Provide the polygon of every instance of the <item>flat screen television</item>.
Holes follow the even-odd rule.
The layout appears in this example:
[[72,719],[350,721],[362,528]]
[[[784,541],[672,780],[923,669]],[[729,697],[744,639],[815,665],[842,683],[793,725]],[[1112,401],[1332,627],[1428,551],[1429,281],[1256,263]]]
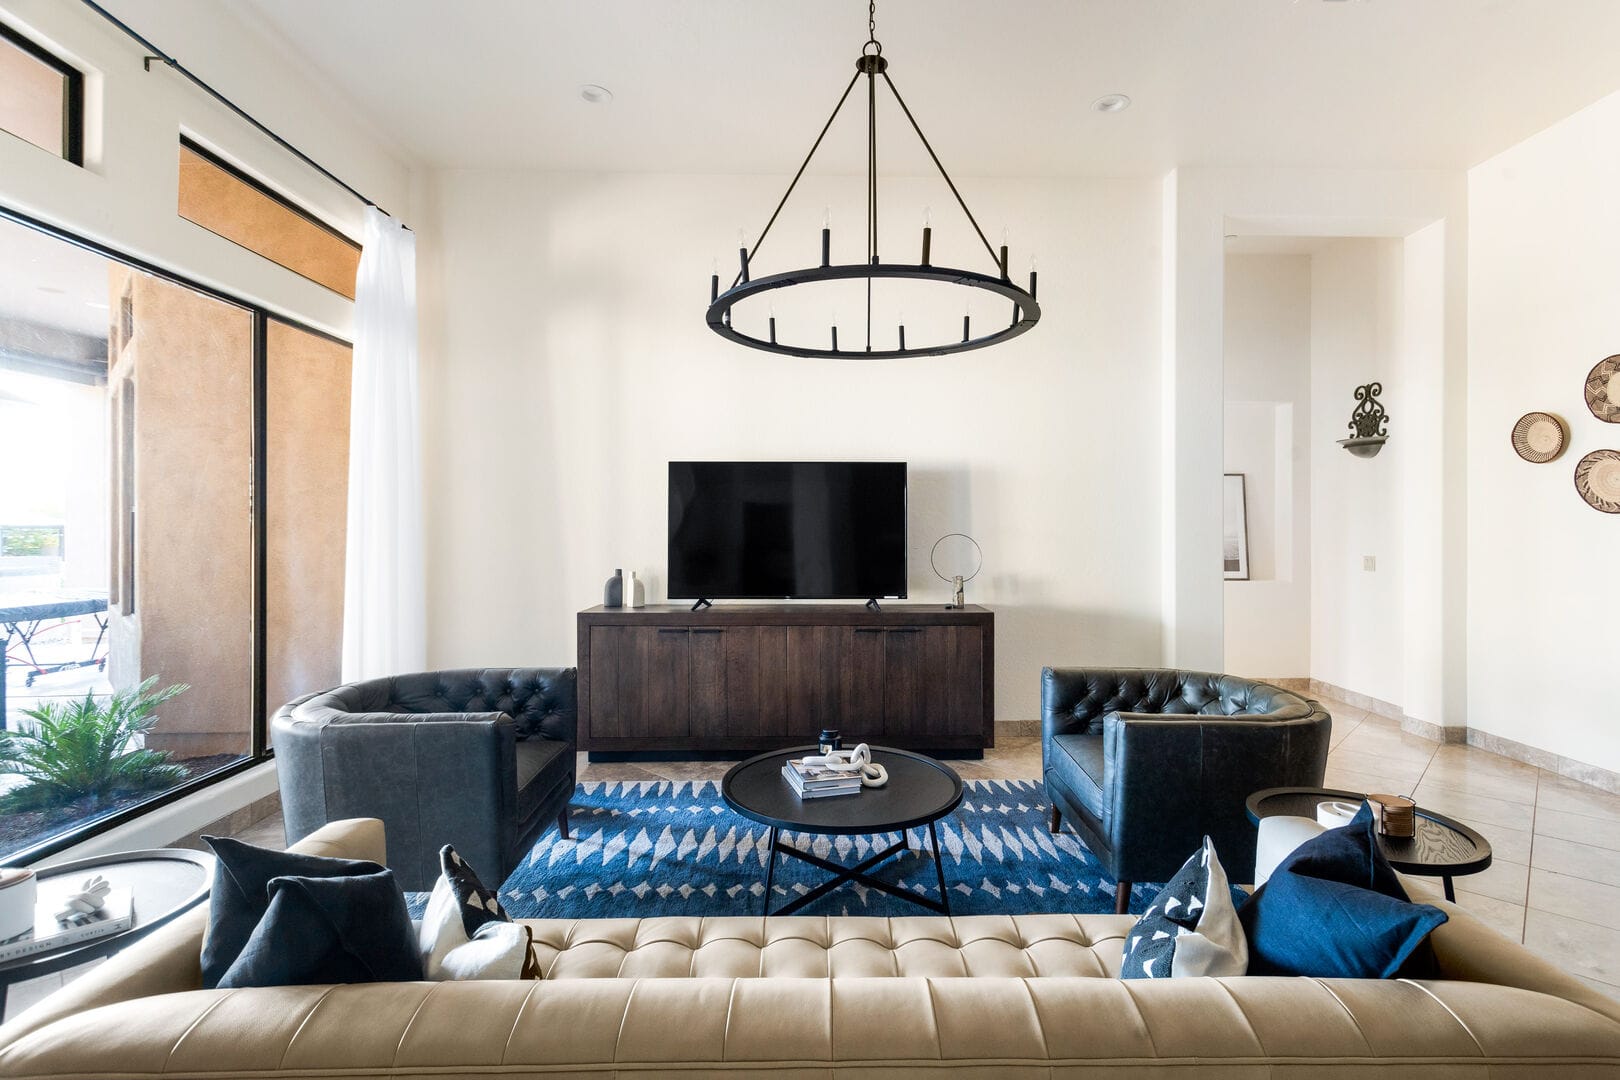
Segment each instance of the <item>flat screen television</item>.
[[686,462],[669,464],[668,595],[674,599],[872,599],[907,597],[907,479],[905,462]]

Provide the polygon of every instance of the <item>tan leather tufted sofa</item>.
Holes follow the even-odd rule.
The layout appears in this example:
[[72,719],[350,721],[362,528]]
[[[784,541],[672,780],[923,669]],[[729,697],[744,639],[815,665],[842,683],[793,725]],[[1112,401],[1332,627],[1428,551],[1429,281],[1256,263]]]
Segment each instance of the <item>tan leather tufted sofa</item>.
[[[1121,982],[1114,978],[1130,916],[568,920],[533,922],[544,981],[332,986],[201,991],[198,955],[205,919],[200,911],[127,950],[0,1029],[0,1076],[10,1078],[487,1077],[698,1077],[859,1080],[940,1074],[992,1078],[1108,1077],[1249,1080],[1319,1077],[1447,1078],[1612,1078],[1620,1076],[1620,1007],[1453,908],[1451,921],[1434,935],[1444,979],[1424,982],[1251,978]],[[310,853],[382,859],[381,824],[360,819],[329,824],[298,846]]]

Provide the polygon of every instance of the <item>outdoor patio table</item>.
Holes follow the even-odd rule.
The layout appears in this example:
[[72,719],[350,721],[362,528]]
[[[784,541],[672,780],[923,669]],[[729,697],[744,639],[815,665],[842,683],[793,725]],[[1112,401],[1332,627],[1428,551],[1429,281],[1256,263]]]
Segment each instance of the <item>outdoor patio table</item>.
[[[98,655],[106,635],[108,601],[105,593],[35,593],[0,596],[0,657],[0,731],[7,726],[6,676],[13,640],[19,642],[31,667],[29,686],[37,675],[90,666],[104,666],[107,658]],[[95,616],[99,626],[98,636],[88,659],[50,665],[40,665],[32,650],[33,639],[44,624],[87,614]]]

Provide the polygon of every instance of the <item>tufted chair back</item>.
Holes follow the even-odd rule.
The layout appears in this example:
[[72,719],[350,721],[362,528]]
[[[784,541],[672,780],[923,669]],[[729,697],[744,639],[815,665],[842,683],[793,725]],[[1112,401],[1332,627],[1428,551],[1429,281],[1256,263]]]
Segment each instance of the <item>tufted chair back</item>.
[[1161,715],[1241,716],[1253,720],[1295,721],[1311,715],[1314,703],[1276,686],[1227,674],[1171,669],[1047,669],[1043,671],[1043,733],[1047,735],[1099,732],[1103,716],[1110,713]]
[[347,684],[308,701],[304,711],[328,709],[327,722],[342,722],[342,716],[369,713],[434,714],[503,713],[514,718],[518,738],[539,737],[563,741],[572,739],[576,706],[576,682],[573,669],[529,668],[525,669],[463,669],[408,674]]

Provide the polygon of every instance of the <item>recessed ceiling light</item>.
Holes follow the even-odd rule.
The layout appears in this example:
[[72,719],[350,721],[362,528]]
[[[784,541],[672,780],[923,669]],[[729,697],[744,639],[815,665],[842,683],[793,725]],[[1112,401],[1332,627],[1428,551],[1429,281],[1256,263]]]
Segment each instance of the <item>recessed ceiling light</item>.
[[59,287],[44,285],[40,285],[35,288],[40,292],[55,295],[60,295],[65,293],[64,289]]
[[579,89],[579,95],[584,101],[594,104],[603,104],[611,102],[613,98],[612,92],[605,87],[595,84],[582,84]]
[[1092,103],[1092,108],[1096,111],[1106,113],[1115,113],[1123,111],[1131,105],[1131,98],[1121,93],[1111,93],[1101,97]]

